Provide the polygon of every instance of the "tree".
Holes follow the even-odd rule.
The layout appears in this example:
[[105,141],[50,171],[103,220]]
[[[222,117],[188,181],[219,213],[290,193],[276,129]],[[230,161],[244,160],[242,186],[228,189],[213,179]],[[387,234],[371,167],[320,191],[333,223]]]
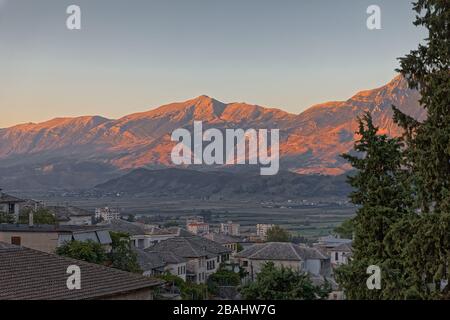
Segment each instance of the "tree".
[[217,294],[219,286],[232,286],[236,287],[240,285],[241,281],[240,272],[234,272],[225,268],[222,264],[217,271],[217,272],[209,276],[207,283],[208,288],[209,292],[213,294]]
[[131,214],[129,214],[127,218],[127,221],[130,222],[136,222],[136,218],[135,215]]
[[0,223],[6,223],[10,224],[15,222],[15,218],[13,214],[10,214],[3,212],[0,211]]
[[179,226],[179,223],[176,221],[170,221],[166,222],[163,226],[164,228],[177,227]]
[[271,262],[265,264],[257,275],[256,281],[242,287],[240,291],[244,299],[255,300],[309,300],[326,299],[331,291],[330,285],[326,281],[322,286],[317,286],[313,284],[308,274],[295,271],[289,268],[282,267],[278,268]]
[[61,246],[56,249],[56,254],[78,260],[80,260],[92,263],[104,265],[108,262],[108,257],[106,252],[102,245],[89,240],[85,242],[77,241],[73,241],[67,242]]
[[[348,177],[348,182],[355,189],[350,195],[352,203],[360,206],[355,217],[351,223],[354,231],[353,254],[353,259],[348,265],[340,267],[336,272],[337,279],[349,299],[381,299],[389,294],[383,290],[369,290],[366,285],[367,276],[366,271],[369,266],[374,265],[381,267],[389,263],[389,270],[397,266],[396,257],[390,255],[386,249],[385,240],[392,226],[404,216],[408,214],[408,205],[410,201],[410,190],[404,182],[405,176],[402,167],[402,144],[398,138],[390,138],[385,135],[378,135],[378,128],[374,126],[371,115],[367,113],[362,117],[358,118],[359,126],[358,134],[360,138],[356,141],[355,146],[356,155],[350,154],[341,155],[357,170],[355,175]],[[390,280],[387,275],[383,273],[385,282],[397,282],[397,278]],[[395,271],[392,275],[398,275]]]
[[186,281],[179,277],[168,273],[167,274],[161,275],[156,276],[156,278],[162,279],[168,284],[176,287],[180,290],[181,296],[183,300],[204,300],[208,299],[208,287],[204,284],[198,284]]
[[[34,212],[33,217],[33,223],[36,224],[44,224],[53,225],[57,224],[57,220],[54,214],[52,214],[49,210],[42,208],[41,208]],[[32,209],[25,209],[20,213],[19,218],[19,223],[23,224],[27,224],[29,221],[29,215]]]
[[109,232],[112,240],[112,248],[109,257],[111,261],[111,267],[125,271],[136,273],[142,273],[141,269],[138,262],[136,253],[132,249],[132,247],[130,239],[130,235],[126,233],[114,232]]
[[431,0],[419,0],[414,3],[414,10],[417,14],[414,24],[428,29],[428,36],[424,43],[400,60],[400,72],[406,79],[410,88],[419,90],[421,97],[420,102],[427,112],[427,118],[421,123],[394,107],[394,121],[404,129],[403,138],[406,144],[405,157],[405,166],[408,171],[409,181],[413,187],[414,203],[409,207],[414,216],[398,223],[393,230],[389,239],[389,244],[392,251],[403,256],[405,273],[409,275],[406,293],[418,298],[439,298],[449,294],[449,284],[441,293],[440,289],[443,279],[449,279],[450,251],[450,71],[450,32],[449,28],[450,5],[449,1]]
[[286,230],[278,226],[275,226],[269,229],[268,228],[266,240],[269,242],[290,242],[291,240],[291,234]]
[[337,226],[334,230],[334,232],[340,236],[341,238],[352,239],[354,231],[354,223],[353,219],[348,219],[341,223],[341,225]]

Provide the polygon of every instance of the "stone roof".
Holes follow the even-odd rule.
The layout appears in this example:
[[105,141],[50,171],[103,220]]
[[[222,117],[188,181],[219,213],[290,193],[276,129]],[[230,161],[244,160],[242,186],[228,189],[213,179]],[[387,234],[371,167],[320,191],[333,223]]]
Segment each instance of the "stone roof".
[[69,206],[47,206],[45,208],[54,214],[58,218],[62,218],[74,216],[77,217],[83,217],[88,216],[93,217],[94,213],[77,207]]
[[272,260],[295,261],[304,261],[314,259],[324,260],[329,259],[317,249],[311,248],[304,246],[291,243],[270,242],[266,243],[256,244],[238,253],[237,253],[236,257],[243,258],[258,260]]
[[166,252],[148,251],[133,247],[133,250],[137,255],[138,262],[142,270],[145,271],[162,268],[169,264],[180,264],[186,262],[186,259],[182,258],[183,257],[177,256],[171,252]]
[[144,235],[148,233],[143,224],[130,222],[121,219],[117,219],[109,222],[102,222],[96,225],[100,226],[105,227],[112,231],[116,232],[120,232],[127,233],[130,235]]
[[[21,247],[11,247],[2,243],[0,247],[0,300],[74,300],[101,299],[132,292],[143,289],[151,289],[163,283],[159,280],[98,265],[59,256]],[[81,270],[81,290],[68,290],[66,283],[68,278],[67,269],[71,265],[78,265]]]
[[147,271],[155,269],[162,268],[167,265],[166,264],[166,263],[158,253],[154,252],[153,253],[144,251],[144,250],[134,247],[133,246],[133,251],[136,253],[138,262],[140,266],[140,267],[143,271]]
[[20,199],[10,195],[6,194],[2,192],[1,193],[1,188],[0,191],[0,203],[15,203],[24,202],[25,200]]
[[352,244],[350,243],[343,243],[331,249],[333,251],[348,252],[352,252]]
[[218,243],[223,244],[237,243],[242,242],[242,239],[238,237],[234,237],[229,235],[217,233],[208,233],[210,234],[206,234],[204,237],[208,239]]
[[197,236],[184,236],[182,237],[176,237],[162,241],[147,249],[145,251],[166,252],[170,252],[180,257],[187,258],[196,258],[205,256],[209,258],[217,256],[217,255],[231,253],[231,250],[215,242],[208,239]]

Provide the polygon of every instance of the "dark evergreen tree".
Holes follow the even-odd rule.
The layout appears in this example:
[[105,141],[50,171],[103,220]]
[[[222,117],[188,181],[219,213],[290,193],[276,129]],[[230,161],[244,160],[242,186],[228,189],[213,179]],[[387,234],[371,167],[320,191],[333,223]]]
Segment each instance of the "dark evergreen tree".
[[426,118],[422,123],[394,108],[394,120],[405,130],[404,139],[406,144],[405,159],[405,166],[408,170],[409,180],[414,189],[414,203],[409,210],[415,214],[412,218],[401,222],[392,230],[389,247],[403,258],[409,286],[406,290],[408,297],[421,298],[438,298],[448,294],[448,286],[441,292],[442,287],[449,278],[450,252],[450,40],[450,2],[443,0],[419,0],[413,5],[418,17],[414,24],[428,29],[428,36],[424,43],[405,57],[400,59],[401,67],[398,71],[407,79],[410,88],[419,90],[421,97],[420,102],[427,112]]
[[[337,269],[337,278],[349,299],[377,299],[388,298],[388,293],[383,290],[369,290],[366,283],[368,277],[366,273],[368,266],[377,265],[383,270],[396,270],[391,268],[396,265],[395,258],[390,256],[385,247],[385,239],[392,225],[401,220],[408,212],[410,192],[404,182],[404,172],[402,168],[402,154],[401,149],[402,145],[399,139],[377,134],[379,129],[374,126],[371,115],[367,113],[363,117],[358,119],[359,123],[359,129],[357,133],[361,138],[355,143],[356,155],[344,154],[343,157],[348,160],[357,171],[355,175],[349,177],[348,181],[355,191],[351,193],[350,197],[353,203],[360,206],[353,221],[354,232],[355,236],[353,244],[353,260],[346,266]],[[384,282],[396,282],[398,272],[383,273]],[[384,289],[390,287],[385,285]]]

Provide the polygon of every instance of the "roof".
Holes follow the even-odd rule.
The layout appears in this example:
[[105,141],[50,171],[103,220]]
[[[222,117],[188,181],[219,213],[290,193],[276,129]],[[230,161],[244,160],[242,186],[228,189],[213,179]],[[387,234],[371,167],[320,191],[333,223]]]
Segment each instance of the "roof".
[[237,243],[242,242],[242,239],[238,237],[235,237],[224,234],[216,233],[210,233],[204,236],[204,237],[208,239],[218,243],[223,244]]
[[137,255],[138,262],[142,270],[145,271],[162,268],[169,264],[180,264],[186,262],[184,258],[177,256],[171,252],[165,252],[147,251],[134,247],[133,250]]
[[217,255],[231,253],[231,250],[215,242],[205,238],[191,235],[192,236],[185,236],[172,238],[162,241],[147,249],[145,251],[164,252],[170,252],[180,257],[187,258],[196,258],[205,256],[209,258],[217,256]]
[[[163,283],[159,280],[106,267],[21,247],[0,244],[0,300],[73,300],[100,299],[144,289],[150,289]],[[78,265],[81,270],[81,290],[68,290],[66,284],[68,278],[67,269],[71,265]]]
[[330,250],[334,251],[347,252],[352,252],[352,244],[350,243],[343,243],[339,245],[338,245]]
[[103,231],[108,229],[104,227],[90,226],[63,225],[65,226],[51,225],[36,225],[30,226],[27,224],[0,224],[0,232],[44,232],[49,233],[47,232],[64,233],[81,233],[88,232]]
[[20,199],[10,195],[6,194],[2,192],[1,193],[1,188],[0,191],[0,203],[14,203],[25,202],[25,200]]
[[62,242],[67,241],[75,240],[80,241],[84,241],[91,240],[98,243],[103,244],[111,244],[112,241],[108,230],[104,228],[101,228],[93,226],[76,226],[70,225],[66,226],[48,225],[37,225],[31,226],[23,224],[0,224],[0,232],[24,232],[47,233],[57,233],[59,238]]
[[140,267],[143,271],[147,271],[155,269],[165,267],[166,263],[158,253],[151,253],[135,247],[133,247],[133,251],[136,253],[137,259],[138,262]]
[[329,258],[316,249],[290,243],[270,242],[268,243],[254,244],[254,245],[236,254],[236,257],[258,260],[272,260],[295,261],[304,261],[314,259],[325,260]]
[[96,225],[106,227],[110,230],[116,232],[121,232],[126,233],[130,235],[144,235],[148,233],[143,224],[130,222],[120,219],[115,219],[108,222],[102,222]]
[[331,247],[335,247],[345,243],[352,243],[352,240],[350,239],[340,238],[336,237],[329,235],[331,236],[322,237],[318,239],[318,241],[317,245],[322,246]]
[[46,209],[47,209],[53,213],[59,218],[72,217],[70,216],[79,217],[84,217],[88,216],[93,217],[94,213],[77,207],[69,206],[47,206]]

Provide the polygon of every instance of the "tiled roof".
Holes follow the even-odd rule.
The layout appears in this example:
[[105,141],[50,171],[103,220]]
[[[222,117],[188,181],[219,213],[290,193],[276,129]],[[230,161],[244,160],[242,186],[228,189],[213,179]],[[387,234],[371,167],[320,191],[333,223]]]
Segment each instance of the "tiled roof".
[[236,257],[252,259],[259,260],[274,260],[297,261],[305,261],[311,259],[315,259],[324,260],[329,259],[316,249],[291,243],[271,242],[268,243],[256,244],[238,253]]
[[[98,265],[75,260],[20,247],[0,244],[0,300],[67,300],[100,299],[144,289],[150,289],[162,283],[158,280]],[[81,270],[81,290],[68,290],[66,282],[69,276],[66,272],[69,265],[78,265]]]
[[145,251],[167,252],[171,252],[176,255],[185,258],[195,258],[207,256],[208,258],[216,256],[222,254],[231,253],[231,250],[215,242],[208,239],[197,236],[186,236],[182,237],[177,237],[169,239],[162,241],[147,249]]

